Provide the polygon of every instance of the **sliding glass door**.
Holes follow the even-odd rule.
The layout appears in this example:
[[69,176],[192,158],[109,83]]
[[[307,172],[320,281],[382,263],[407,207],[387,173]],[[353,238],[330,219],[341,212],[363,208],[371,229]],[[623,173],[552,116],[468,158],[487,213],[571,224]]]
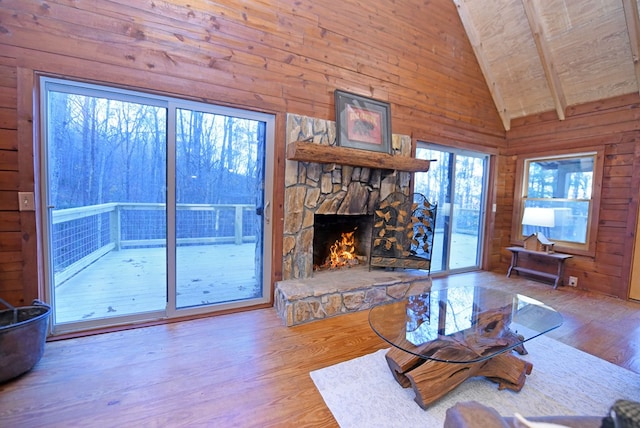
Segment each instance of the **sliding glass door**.
[[273,146],[273,116],[98,86],[43,78],[41,96],[43,132],[42,157],[42,197],[46,271],[47,299],[53,308],[53,332],[58,333],[207,312],[268,302],[270,254],[270,224],[267,209],[271,187],[268,157]]
[[264,181],[264,160],[265,122],[221,114],[211,111],[201,111],[185,108],[176,108],[176,164],[175,168],[176,204],[175,218],[176,224],[176,308],[187,308],[263,298],[262,277],[263,262],[262,241],[262,192]]
[[415,174],[415,191],[423,194],[431,201],[438,204],[436,231],[434,242],[434,253],[431,266],[431,272],[445,272],[479,269],[482,258],[482,239],[484,231],[486,199],[488,155],[419,142],[416,152],[416,158],[432,160],[429,172]]

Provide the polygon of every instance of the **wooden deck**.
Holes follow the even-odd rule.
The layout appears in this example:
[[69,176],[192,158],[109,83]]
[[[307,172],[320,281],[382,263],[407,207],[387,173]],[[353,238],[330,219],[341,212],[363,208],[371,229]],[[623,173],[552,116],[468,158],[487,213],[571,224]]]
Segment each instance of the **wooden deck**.
[[[112,251],[56,288],[54,306],[56,322],[60,323],[134,314],[135,313],[164,310],[166,299],[166,255],[164,248],[143,248]],[[220,245],[185,246],[177,249],[177,307],[184,307],[240,300],[260,296],[261,288],[256,279],[254,270],[255,244],[224,244]]]

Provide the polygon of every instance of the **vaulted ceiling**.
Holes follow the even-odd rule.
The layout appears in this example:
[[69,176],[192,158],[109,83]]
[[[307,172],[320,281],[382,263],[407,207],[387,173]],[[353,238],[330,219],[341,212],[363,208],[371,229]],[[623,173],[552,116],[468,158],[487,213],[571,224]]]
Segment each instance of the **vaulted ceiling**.
[[550,111],[556,111],[559,120],[564,120],[567,107],[640,91],[640,21],[638,15],[638,0],[453,0],[456,6],[505,128],[509,130],[512,119]]

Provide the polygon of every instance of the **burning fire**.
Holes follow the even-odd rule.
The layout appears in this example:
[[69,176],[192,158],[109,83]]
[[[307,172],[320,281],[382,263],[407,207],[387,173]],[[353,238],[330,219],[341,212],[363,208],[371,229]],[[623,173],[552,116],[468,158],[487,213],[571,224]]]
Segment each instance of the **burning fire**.
[[355,229],[351,232],[346,232],[341,234],[341,239],[336,241],[330,248],[330,253],[324,266],[325,268],[332,269],[358,264],[358,260],[355,253]]

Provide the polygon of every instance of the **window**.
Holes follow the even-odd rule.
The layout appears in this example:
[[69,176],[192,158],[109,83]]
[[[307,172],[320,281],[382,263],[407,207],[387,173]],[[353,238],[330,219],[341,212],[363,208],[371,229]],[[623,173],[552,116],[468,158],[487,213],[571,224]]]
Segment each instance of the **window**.
[[522,184],[515,224],[518,231],[517,235],[521,240],[535,233],[543,235],[560,247],[587,252],[590,248],[590,240],[595,233],[594,208],[594,188],[599,188],[596,184],[599,180],[598,168],[598,152],[590,152],[558,156],[524,159],[521,168]]

